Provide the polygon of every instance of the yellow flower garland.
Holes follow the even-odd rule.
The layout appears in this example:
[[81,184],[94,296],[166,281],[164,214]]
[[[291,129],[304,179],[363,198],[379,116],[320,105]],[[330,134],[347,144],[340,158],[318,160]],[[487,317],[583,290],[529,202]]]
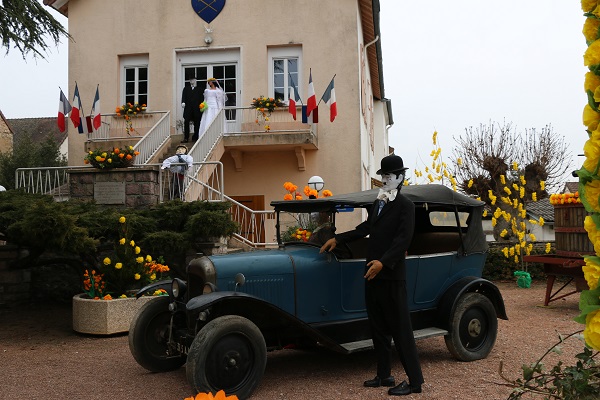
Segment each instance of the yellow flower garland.
[[582,268],[586,280],[590,289],[582,292],[580,296],[580,307],[581,313],[575,320],[586,325],[583,334],[586,344],[600,351],[600,290],[598,286],[600,275],[600,234],[598,223],[600,219],[600,177],[599,173],[600,153],[600,133],[597,129],[600,121],[600,45],[599,34],[600,22],[597,18],[599,10],[597,0],[581,0],[581,6],[586,18],[582,31],[588,45],[584,55],[584,63],[589,69],[585,76],[584,87],[588,100],[583,112],[583,122],[586,127],[589,138],[584,145],[584,154],[586,158],[581,169],[578,171],[580,199],[589,215],[584,219],[584,227],[590,240],[594,245],[595,256],[585,256],[585,264]]

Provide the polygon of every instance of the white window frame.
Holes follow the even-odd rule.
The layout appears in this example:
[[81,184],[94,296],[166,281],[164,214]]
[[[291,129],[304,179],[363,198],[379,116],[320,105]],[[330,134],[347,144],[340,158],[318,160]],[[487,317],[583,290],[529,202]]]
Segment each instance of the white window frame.
[[122,105],[126,100],[126,69],[135,69],[135,91],[134,95],[135,99],[134,102],[139,102],[139,94],[138,90],[139,86],[139,68],[146,68],[147,76],[148,77],[147,81],[148,93],[146,93],[148,104],[150,101],[150,89],[149,66],[149,59],[148,55],[140,55],[136,56],[131,56],[121,57],[120,62],[120,97]]
[[[275,60],[283,59],[287,61],[289,59],[296,59],[298,68],[298,82],[294,82],[297,86],[300,94],[301,93],[302,81],[302,48],[299,46],[295,46],[291,47],[284,47],[268,48],[268,56],[269,62],[268,75],[268,97],[274,97],[274,70],[273,65]],[[287,103],[289,99],[289,75],[286,70],[284,73],[284,102]],[[284,68],[287,69],[287,62],[284,63]]]

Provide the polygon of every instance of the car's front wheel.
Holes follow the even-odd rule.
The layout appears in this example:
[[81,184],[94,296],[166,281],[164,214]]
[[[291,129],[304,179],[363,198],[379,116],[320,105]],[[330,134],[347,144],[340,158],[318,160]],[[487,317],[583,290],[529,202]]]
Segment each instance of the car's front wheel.
[[463,361],[471,361],[486,358],[491,351],[496,341],[498,324],[495,309],[491,301],[485,296],[479,293],[465,293],[458,301],[450,322],[449,332],[445,337],[446,346],[453,356],[457,359]]
[[169,304],[169,297],[165,296],[160,296],[151,300],[142,306],[133,319],[130,326],[129,335],[129,344],[130,350],[135,360],[143,367],[152,372],[160,372],[174,370],[182,366],[185,362],[185,356],[181,355],[171,356],[168,355],[168,340],[169,328],[171,321],[171,313],[168,308]]
[[230,315],[217,318],[211,321],[202,328],[194,340],[189,350],[186,367],[187,380],[197,392],[215,392],[223,389],[227,395],[235,395],[241,399],[248,398],[257,386],[263,375],[266,364],[266,345],[262,334],[256,325],[249,320],[240,316]]

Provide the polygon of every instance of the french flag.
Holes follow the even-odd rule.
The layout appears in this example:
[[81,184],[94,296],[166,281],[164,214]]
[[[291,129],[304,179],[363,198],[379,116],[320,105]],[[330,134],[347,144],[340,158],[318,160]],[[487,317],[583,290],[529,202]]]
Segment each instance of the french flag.
[[58,116],[57,121],[60,132],[65,132],[66,128],[66,120],[68,115],[72,108],[68,100],[61,89],[60,91],[59,104]]
[[100,104],[99,91],[99,87],[97,87],[92,109],[92,117],[91,115],[93,129],[95,130],[99,130],[101,126],[101,119]]
[[89,118],[86,120],[84,120],[83,111],[77,83],[76,84],[75,91],[73,101],[72,110],[70,118],[80,134],[91,133],[91,124],[89,124]]
[[296,86],[290,73],[289,78],[289,82],[290,80],[289,87],[290,91],[289,95],[289,99],[288,104],[289,102],[288,110],[290,114],[292,114],[294,120],[296,120],[296,103],[301,100]]
[[82,113],[82,108],[81,101],[77,84],[76,82],[75,92],[74,93],[72,110],[70,118],[75,128],[78,128],[81,124],[81,118],[80,113]]
[[312,79],[312,71],[310,70],[309,78],[308,95],[306,111],[307,116],[310,116],[311,112],[315,109],[317,108],[316,96]]
[[337,108],[335,92],[334,85],[334,81],[335,75],[331,81],[321,99],[326,103],[330,110],[330,122],[333,122],[337,114]]

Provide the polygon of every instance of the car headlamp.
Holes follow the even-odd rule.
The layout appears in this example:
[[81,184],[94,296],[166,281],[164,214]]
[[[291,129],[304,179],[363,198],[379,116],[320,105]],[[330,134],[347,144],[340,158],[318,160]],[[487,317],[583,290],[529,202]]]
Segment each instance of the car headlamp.
[[175,299],[179,299],[185,295],[187,288],[187,287],[186,283],[182,280],[178,278],[174,278],[172,282],[172,292],[173,296]]

